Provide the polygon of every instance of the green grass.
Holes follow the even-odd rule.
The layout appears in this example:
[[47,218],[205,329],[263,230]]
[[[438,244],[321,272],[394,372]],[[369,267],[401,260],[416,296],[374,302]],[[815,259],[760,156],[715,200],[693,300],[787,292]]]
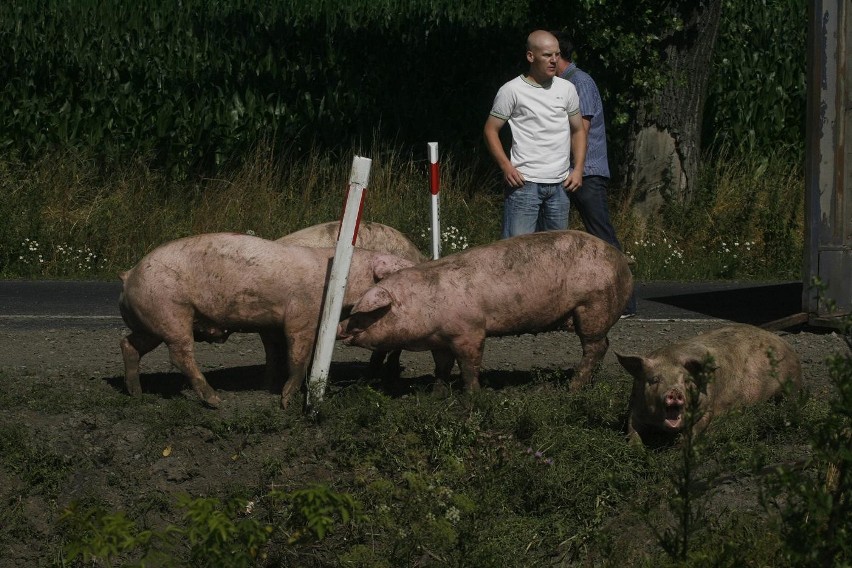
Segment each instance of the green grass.
[[[657,542],[654,531],[672,526],[672,485],[683,455],[678,446],[649,450],[628,445],[624,435],[630,379],[601,371],[594,385],[578,393],[569,392],[561,373],[544,372],[524,385],[487,388],[472,397],[456,392],[440,398],[419,390],[397,398],[358,381],[331,392],[319,423],[274,408],[274,403],[215,411],[203,408],[194,398],[145,396],[132,404],[115,404],[112,385],[62,389],[69,404],[62,415],[47,390],[17,386],[3,396],[4,407],[16,413],[51,407],[57,415],[0,428],[0,471],[15,483],[4,492],[10,514],[0,534],[0,544],[36,540],[44,554],[71,565],[130,565],[141,560],[196,565],[207,551],[226,566],[405,566],[428,561],[437,566],[622,565],[677,566]],[[834,419],[827,401],[808,398],[761,405],[718,419],[698,451],[692,475],[705,488],[696,493],[704,522],[694,527],[686,566],[791,565],[785,557],[785,526],[778,508],[760,506],[756,494],[770,487],[766,465],[790,462],[809,455],[810,432]],[[188,466],[187,479],[164,486],[157,468],[179,458]],[[191,485],[201,471],[220,468],[217,485]],[[47,510],[28,516],[21,505],[34,498],[54,503]],[[823,471],[819,460],[801,470],[805,476]],[[730,500],[742,494],[753,501]],[[93,399],[84,408],[79,398]]]
[[[6,220],[0,227],[0,278],[83,278],[110,279],[133,264],[154,247],[174,238],[205,232],[236,231],[273,239],[306,226],[340,217],[353,156],[349,153],[322,153],[318,151],[277,155],[261,144],[242,167],[218,179],[201,179],[190,182],[172,182],[140,161],[109,171],[100,171],[92,159],[71,153],[49,156],[32,166],[0,159],[0,215]],[[801,164],[783,154],[771,159],[724,154],[705,165],[696,198],[688,205],[669,203],[656,219],[638,220],[616,186],[610,191],[612,218],[626,252],[635,259],[638,280],[675,279],[774,279],[799,278],[803,246],[804,179]],[[444,255],[499,238],[503,197],[492,164],[486,157],[445,155],[441,160],[441,218]],[[407,155],[377,142],[361,153],[373,160],[363,219],[392,225],[408,235],[425,252],[430,251],[430,203],[426,157]],[[575,214],[571,227],[582,228]]]

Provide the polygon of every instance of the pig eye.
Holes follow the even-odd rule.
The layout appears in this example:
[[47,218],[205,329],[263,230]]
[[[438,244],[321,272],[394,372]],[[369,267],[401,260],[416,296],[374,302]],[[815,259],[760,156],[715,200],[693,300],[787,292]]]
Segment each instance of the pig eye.
[[661,380],[659,376],[652,376],[647,379],[648,385],[652,385],[660,383],[660,379]]

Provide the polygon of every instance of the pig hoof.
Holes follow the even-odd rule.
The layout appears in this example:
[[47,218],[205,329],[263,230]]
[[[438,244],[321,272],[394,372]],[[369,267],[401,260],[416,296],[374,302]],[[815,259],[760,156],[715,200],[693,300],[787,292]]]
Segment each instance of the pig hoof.
[[446,382],[442,381],[436,381],[433,387],[433,391],[432,392],[433,396],[440,398],[445,398],[451,395],[451,388]]
[[206,404],[212,408],[218,408],[221,403],[221,398],[217,395],[212,395],[205,398],[204,401]]
[[629,446],[639,448],[644,448],[644,444],[639,434],[634,432],[627,435],[627,441]]

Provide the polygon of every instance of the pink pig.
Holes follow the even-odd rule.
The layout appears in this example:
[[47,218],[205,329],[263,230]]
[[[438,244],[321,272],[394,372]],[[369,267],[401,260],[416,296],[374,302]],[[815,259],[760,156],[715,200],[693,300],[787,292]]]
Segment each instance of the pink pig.
[[576,389],[590,381],[593,369],[608,349],[607,331],[618,321],[632,290],[632,277],[625,255],[596,237],[577,231],[553,231],[520,236],[477,247],[392,274],[368,290],[355,305],[349,318],[340,323],[338,333],[345,343],[377,350],[432,350],[436,365],[436,377],[440,383],[448,378],[454,362],[458,360],[467,391],[478,390],[485,337],[554,330],[567,325],[575,330],[584,350],[571,388]]
[[[414,244],[400,231],[387,225],[373,222],[362,222],[359,227],[355,247],[392,254],[409,260],[416,264],[423,262],[427,259]],[[333,221],[310,226],[279,238],[277,242],[282,244],[315,247],[336,247],[339,228],[339,222]]]
[[[220,398],[201,373],[194,358],[194,340],[224,341],[231,332],[260,332],[268,357],[286,351],[289,376],[282,390],[281,405],[286,407],[292,394],[300,389],[312,354],[322,309],[322,302],[334,249],[290,246],[243,234],[215,233],[188,237],[166,243],[143,257],[135,267],[120,275],[123,282],[119,305],[123,319],[132,332],[121,341],[127,391],[135,396],[141,393],[139,362],[140,358],[163,342],[167,345],[172,363],[188,378],[199,397],[213,408],[220,403]],[[390,272],[413,265],[410,261],[391,255],[356,249],[353,255],[344,302],[344,313],[365,290]],[[274,362],[267,361],[267,370],[278,368]]]
[[[364,222],[359,225],[355,246],[366,249],[395,255],[417,264],[428,260],[413,243],[400,231],[390,226],[374,222]],[[314,247],[336,247],[340,224],[337,220],[309,226],[277,239],[280,244]],[[370,362],[371,373],[375,376],[381,376],[384,381],[396,379],[401,375],[400,350],[387,354],[380,351],[373,352]]]
[[706,427],[713,418],[734,408],[756,404],[781,394],[789,381],[795,389],[801,385],[802,373],[799,357],[789,344],[774,333],[747,324],[730,324],[662,347],[644,356],[622,354],[616,353],[619,362],[634,378],[630,402],[629,438],[632,443],[646,442],[656,435],[672,436],[682,431],[690,391],[694,391],[694,376],[702,370],[710,375],[709,383],[696,401],[702,415],[695,425],[697,432]]

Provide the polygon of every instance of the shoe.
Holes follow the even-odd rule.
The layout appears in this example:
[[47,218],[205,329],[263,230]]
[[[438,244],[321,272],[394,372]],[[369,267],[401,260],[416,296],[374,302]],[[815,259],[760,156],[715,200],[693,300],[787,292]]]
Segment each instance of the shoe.
[[620,319],[627,319],[632,318],[636,316],[636,313],[634,312],[630,313],[628,312],[624,312],[620,317]]

